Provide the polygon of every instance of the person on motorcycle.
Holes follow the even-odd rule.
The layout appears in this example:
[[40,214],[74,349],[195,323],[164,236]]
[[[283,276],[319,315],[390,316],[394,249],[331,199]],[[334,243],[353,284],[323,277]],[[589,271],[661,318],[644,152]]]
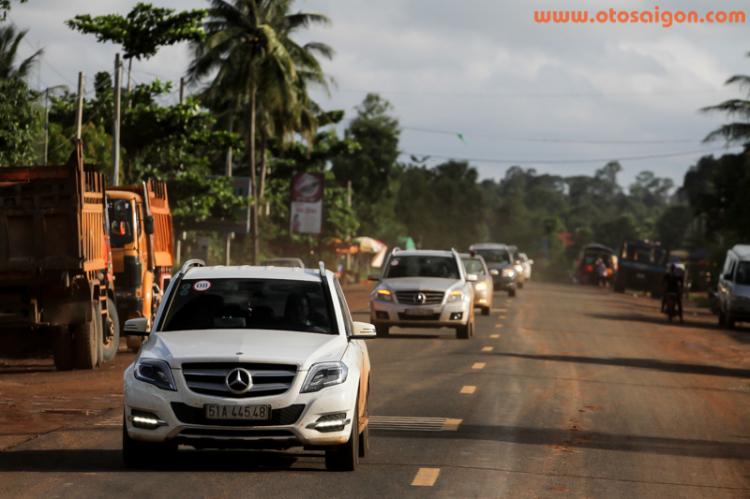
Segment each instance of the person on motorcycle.
[[661,307],[661,313],[665,312],[666,301],[668,293],[674,293],[676,296],[676,302],[679,314],[680,322],[683,322],[683,312],[681,300],[684,281],[683,276],[677,272],[678,268],[677,263],[671,263],[669,272],[663,278],[664,289]]

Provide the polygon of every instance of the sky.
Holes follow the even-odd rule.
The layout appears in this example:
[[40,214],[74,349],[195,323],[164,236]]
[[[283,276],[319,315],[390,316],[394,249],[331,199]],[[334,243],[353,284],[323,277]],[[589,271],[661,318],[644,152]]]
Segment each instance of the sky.
[[[729,120],[725,115],[700,113],[699,109],[733,98],[747,97],[747,91],[723,84],[731,75],[750,73],[748,29],[750,9],[746,0],[697,1],[578,0],[297,0],[295,10],[326,14],[333,22],[331,27],[314,27],[298,35],[298,42],[317,41],[329,44],[337,53],[332,61],[323,61],[323,69],[335,82],[329,93],[315,89],[312,97],[326,109],[344,109],[349,120],[368,92],[377,92],[391,103],[402,128],[400,144],[401,161],[428,156],[425,164],[432,167],[447,159],[468,159],[483,178],[501,179],[512,164],[556,175],[591,175],[610,160],[618,160],[624,169],[617,180],[626,188],[640,171],[650,170],[681,185],[685,173],[703,154],[738,152],[721,142],[701,143],[707,134]],[[96,71],[111,71],[119,46],[97,43],[94,36],[76,33],[63,24],[77,14],[126,14],[138,1],[122,0],[30,0],[25,4],[14,4],[8,20],[29,31],[20,55],[27,56],[38,47],[44,47],[44,59],[30,83],[38,89],[64,84],[75,90],[79,70],[87,74],[86,90],[91,92]],[[534,22],[534,11],[553,10],[596,11],[655,11],[658,6],[660,13],[695,10],[702,17],[707,11],[745,11],[747,24],[679,24],[635,23],[543,24]],[[191,60],[187,44],[164,48],[153,59],[133,62],[133,80],[142,84],[157,77],[177,83]],[[209,7],[205,0],[154,0],[154,4],[179,10]]]

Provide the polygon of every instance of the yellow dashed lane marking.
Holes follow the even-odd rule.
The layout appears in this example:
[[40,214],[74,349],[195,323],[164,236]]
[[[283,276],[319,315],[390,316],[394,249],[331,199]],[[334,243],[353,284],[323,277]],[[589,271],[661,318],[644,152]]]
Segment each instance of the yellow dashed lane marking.
[[498,334],[493,334],[489,336],[491,337],[489,338],[496,339],[500,337],[500,335]]
[[476,390],[476,386],[465,386],[461,389],[460,393],[463,394],[473,394]]
[[442,428],[442,431],[457,431],[460,424],[461,424],[462,420],[463,419],[447,419]]
[[494,347],[488,346],[484,347],[482,349],[483,352],[489,352],[493,351]]
[[440,472],[440,468],[420,468],[411,485],[414,486],[433,486],[438,478]]
[[504,327],[503,324],[496,324],[495,327],[498,328],[502,328]]
[[480,370],[484,368],[486,364],[484,363],[475,363],[474,365],[473,363],[472,369],[478,369]]
[[495,310],[498,312],[504,313],[507,312],[507,309],[503,308]]
[[506,319],[507,317],[504,315],[500,315],[498,318],[502,320]]

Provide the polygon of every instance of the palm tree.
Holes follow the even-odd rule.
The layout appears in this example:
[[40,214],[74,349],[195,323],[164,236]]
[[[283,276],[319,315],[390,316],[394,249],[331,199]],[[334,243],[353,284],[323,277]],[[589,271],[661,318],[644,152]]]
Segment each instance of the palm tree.
[[[728,144],[740,142],[744,145],[750,145],[750,100],[744,99],[731,99],[716,105],[703,108],[700,110],[705,113],[720,112],[726,113],[730,117],[737,117],[745,121],[731,123],[724,125],[710,133],[704,140],[704,143],[723,138]],[[750,76],[744,75],[736,75],[729,78],[725,83],[727,85],[737,85],[741,90],[746,89],[750,89]],[[746,55],[750,56],[750,52]]]
[[[308,100],[305,89],[308,82],[326,82],[314,53],[330,57],[333,51],[325,44],[311,43],[301,47],[289,37],[296,31],[313,23],[327,25],[331,21],[325,16],[313,13],[289,14],[293,0],[211,0],[208,19],[204,27],[207,36],[204,42],[194,45],[194,59],[188,70],[188,79],[194,83],[214,74],[213,79],[203,93],[208,99],[217,99],[221,96],[230,96],[236,107],[245,106],[247,121],[245,130],[247,151],[254,190],[253,229],[253,263],[257,265],[259,257],[258,211],[263,192],[256,182],[256,126],[261,122],[261,141],[264,148],[269,134],[275,133],[283,135],[296,126]],[[261,178],[264,185],[266,173],[265,150],[261,159]],[[274,127],[280,115],[288,117],[282,131]]]
[[18,31],[14,25],[0,26],[0,79],[25,79],[39,56],[44,52],[42,48],[23,61],[15,68],[18,46],[29,30]]

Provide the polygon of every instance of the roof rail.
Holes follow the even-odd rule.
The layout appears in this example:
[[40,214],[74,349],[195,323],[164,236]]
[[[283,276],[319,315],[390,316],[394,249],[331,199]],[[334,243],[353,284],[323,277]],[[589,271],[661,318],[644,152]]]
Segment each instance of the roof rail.
[[184,274],[189,269],[193,267],[205,267],[205,263],[203,260],[197,259],[192,259],[185,262],[180,271],[180,273]]
[[324,279],[326,271],[325,264],[323,261],[319,261],[319,270],[321,278]]

